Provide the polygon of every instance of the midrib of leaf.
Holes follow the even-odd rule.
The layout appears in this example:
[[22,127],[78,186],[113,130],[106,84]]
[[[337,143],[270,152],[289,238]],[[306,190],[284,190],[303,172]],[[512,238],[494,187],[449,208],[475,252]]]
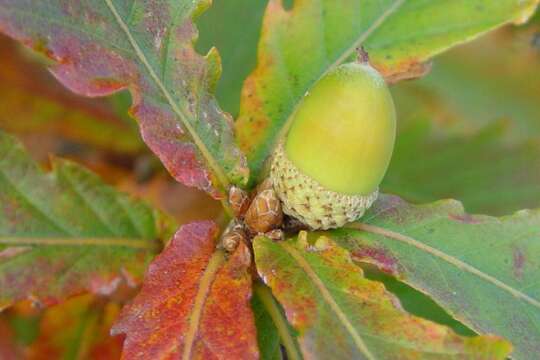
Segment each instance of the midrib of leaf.
[[387,238],[399,241],[423,251],[431,255],[439,258],[461,270],[465,271],[474,275],[509,293],[513,296],[526,302],[540,309],[540,302],[537,300],[520,291],[492,276],[483,272],[475,267],[460,260],[437,249],[427,245],[411,237],[386,229],[376,226],[363,223],[354,223],[347,226],[349,228],[364,231],[375,234],[381,235]]
[[[28,206],[34,209],[41,215],[44,220],[63,233],[69,235],[74,235],[73,233],[64,227],[64,225],[56,221],[56,219],[50,215],[47,211],[43,210],[40,206],[33,202],[32,199],[27,196],[26,192],[18,187],[19,183],[12,180],[5,172],[0,170],[0,175],[11,188],[15,192],[23,199]],[[7,159],[15,147],[11,147],[7,153],[3,154],[3,157]]]
[[6,237],[0,236],[0,244],[20,246],[30,245],[45,246],[55,245],[60,246],[118,246],[139,249],[150,249],[155,250],[158,245],[155,241],[151,240],[138,239],[134,238],[127,238],[105,237],[101,238],[95,237],[76,237],[78,238],[46,237],[41,238],[35,237],[18,237],[14,236]]
[[[191,359],[192,350],[199,326],[202,313],[206,301],[212,284],[218,271],[225,261],[224,252],[220,250],[213,253],[201,278],[193,307],[189,319],[189,325],[188,330],[184,338],[184,349],[182,357],[183,360],[187,360]],[[177,345],[174,343],[170,350],[163,354],[162,358],[167,358],[173,350],[175,350]]]
[[256,282],[253,286],[253,290],[258,296],[271,318],[278,331],[280,338],[287,352],[288,359],[293,360],[300,360],[302,359],[293,336],[290,331],[287,321],[278,307],[273,297],[270,289],[260,283]]
[[119,27],[122,29],[140,61],[144,65],[152,79],[158,87],[175,113],[180,119],[198,148],[224,189],[228,188],[230,184],[227,177],[223,172],[221,168],[216,161],[189,122],[189,116],[178,106],[165,86],[159,78],[150,64],[142,50],[135,39],[126,23],[123,20],[111,0],[104,0],[115,19]]
[[75,196],[78,197],[81,201],[80,203],[88,209],[93,213],[95,217],[99,222],[105,228],[112,234],[117,235],[116,227],[112,226],[106,218],[102,214],[99,210],[95,208],[93,203],[87,196],[71,178],[70,176],[64,176],[66,183],[72,190]]
[[364,342],[354,327],[334,299],[327,288],[308,263],[297,250],[290,245],[284,242],[279,243],[287,253],[294,258],[298,264],[312,281],[319,291],[322,297],[339,319],[351,336],[355,344],[368,360],[375,360],[374,355],[369,350]]
[[77,334],[76,338],[73,342],[71,354],[75,360],[82,360],[88,358],[88,351],[94,330],[97,323],[97,315],[92,312],[92,307],[89,307],[83,315],[80,326],[77,330]]
[[[358,39],[331,64],[325,68],[325,69],[321,74],[309,87],[314,84],[331,70],[339,65],[349,57],[362,43],[366,41],[373,32],[377,29],[396,11],[405,3],[405,0],[396,0],[393,4],[388,7],[387,10],[382,13],[380,17],[375,20],[364,32],[359,35]],[[275,144],[279,144],[286,135],[291,124],[292,119],[290,115],[277,135]],[[299,100],[293,107],[293,109],[289,114],[294,113],[300,102]]]

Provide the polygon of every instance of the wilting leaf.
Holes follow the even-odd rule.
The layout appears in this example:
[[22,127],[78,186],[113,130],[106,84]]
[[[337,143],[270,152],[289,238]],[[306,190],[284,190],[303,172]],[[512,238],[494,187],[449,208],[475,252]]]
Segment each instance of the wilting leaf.
[[257,358],[258,352],[255,325],[249,302],[251,294],[250,253],[243,242],[227,260],[222,251],[215,249],[215,241],[218,231],[217,226],[211,221],[188,224],[181,228],[167,247],[149,267],[141,291],[132,303],[124,308],[119,322],[114,326],[113,333],[126,333],[123,355],[124,359],[205,359],[214,358],[247,359]]
[[312,1],[294,0],[292,10],[284,10],[281,0],[271,0],[266,10],[258,52],[258,66],[244,84],[237,128],[241,148],[248,154],[251,168],[256,178],[261,170],[262,165],[275,143],[295,107],[317,79],[333,67],[351,57],[358,46],[364,45],[370,54],[372,63],[391,80],[418,75],[426,71],[422,62],[454,45],[469,40],[486,31],[508,22],[520,22],[526,20],[536,6],[537,0],[518,1],[510,0],[493,1],[487,0],[472,1],[468,0],[451,1],[395,0],[374,0],[370,1],[350,0]]
[[388,172],[381,186],[381,190],[399,195],[415,203],[431,202],[439,199],[454,198],[463,201],[468,211],[502,215],[524,208],[540,207],[540,139],[520,142],[515,144],[504,141],[510,127],[507,122],[499,122],[471,136],[457,135],[447,137],[437,134],[432,123],[428,121],[409,122],[408,128],[402,129],[397,139],[395,150]]
[[513,357],[517,359],[530,359],[530,354],[540,354],[540,287],[538,281],[540,266],[540,212],[524,210],[510,216],[498,218],[466,214],[460,203],[450,200],[419,206],[411,205],[394,196],[382,196],[371,210],[356,224],[350,225],[356,229],[342,229],[326,233],[342,246],[350,250],[355,260],[371,263],[423,292],[427,293],[453,316],[479,333],[497,334],[510,340],[514,346]]
[[408,314],[402,310],[396,297],[387,292],[381,283],[365,279],[362,270],[353,263],[347,251],[339,247],[327,237],[319,237],[312,245],[304,238],[300,235],[298,239],[280,242],[261,237],[254,240],[254,248],[257,266],[260,275],[283,306],[290,323],[300,332],[299,341],[305,358],[360,359],[416,359],[421,358],[504,359],[511,348],[506,341],[493,337],[464,338],[457,335],[448,328]]
[[244,158],[235,145],[229,117],[220,110],[212,94],[220,74],[220,58],[214,48],[204,58],[194,51],[192,43],[198,34],[191,20],[208,5],[208,1],[166,0],[153,1],[95,0],[81,2],[17,0],[0,0],[0,30],[45,54],[57,62],[50,69],[61,82],[75,92],[88,96],[104,96],[126,88],[130,90],[134,101],[131,113],[139,122],[143,138],[177,180],[189,186],[195,186],[220,198],[230,182],[242,183],[248,178]]
[[58,135],[70,140],[121,153],[134,153],[139,152],[145,148],[134,126],[130,126],[128,122],[117,114],[112,104],[104,99],[90,99],[77,96],[58,83],[50,73],[41,64],[31,60],[27,54],[11,40],[1,35],[0,40],[0,106],[3,110],[0,114],[0,126],[5,130],[22,134]]
[[99,293],[111,293],[123,279],[132,285],[140,279],[148,263],[160,247],[162,239],[169,235],[168,224],[169,220],[140,202],[136,201],[104,184],[94,175],[71,162],[54,159],[52,172],[46,175],[29,157],[18,142],[11,137],[0,132],[0,290],[0,309],[17,300],[28,298],[47,303],[53,303],[64,297],[87,290]]

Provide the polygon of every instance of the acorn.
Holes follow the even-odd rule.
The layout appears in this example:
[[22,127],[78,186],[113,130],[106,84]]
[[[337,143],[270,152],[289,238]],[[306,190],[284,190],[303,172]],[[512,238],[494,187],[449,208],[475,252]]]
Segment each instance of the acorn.
[[336,228],[361,217],[377,198],[379,185],[383,178],[390,162],[395,140],[396,118],[394,103],[384,78],[366,62],[344,64],[330,71],[317,82],[299,105],[289,121],[290,127],[283,141],[277,145],[271,165],[270,177],[276,192],[282,202],[283,212],[301,221],[313,229],[323,229]]

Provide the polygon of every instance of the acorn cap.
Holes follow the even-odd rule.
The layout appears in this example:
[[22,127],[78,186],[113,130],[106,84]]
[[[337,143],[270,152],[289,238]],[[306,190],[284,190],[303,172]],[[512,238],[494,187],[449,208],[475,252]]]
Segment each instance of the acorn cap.
[[285,214],[292,216],[315,230],[337,228],[362,216],[366,210],[372,205],[378,195],[378,189],[367,195],[347,195],[326,189],[319,183],[312,178],[302,173],[287,157],[284,151],[283,145],[279,145],[276,150],[272,164],[270,176],[276,193],[282,202],[282,209]]

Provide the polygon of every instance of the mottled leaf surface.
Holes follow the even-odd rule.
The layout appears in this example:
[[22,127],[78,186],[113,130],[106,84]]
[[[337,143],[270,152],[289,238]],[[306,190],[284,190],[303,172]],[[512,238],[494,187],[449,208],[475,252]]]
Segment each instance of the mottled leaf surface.
[[508,22],[522,22],[532,13],[539,1],[535,0],[518,1],[512,0],[491,1],[487,0],[432,1],[416,0],[374,0],[370,1],[350,0],[313,1],[301,0],[294,1],[291,10],[284,9],[281,0],[271,0],[266,10],[258,51],[258,66],[244,84],[237,128],[241,148],[248,154],[251,169],[257,178],[264,161],[280,136],[288,118],[304,95],[322,75],[332,68],[350,58],[358,46],[363,45],[370,54],[372,63],[390,80],[395,81],[406,77],[417,76],[426,70],[422,62],[456,44],[469,40],[486,31]]
[[12,133],[23,134],[38,134],[42,136],[58,136],[69,141],[94,146],[100,149],[125,154],[131,154],[143,151],[146,147],[141,140],[134,122],[120,115],[110,101],[111,98],[103,99],[90,99],[79,96],[69,91],[55,79],[30,51],[5,36],[0,36],[0,109],[5,109],[0,114],[0,127]]
[[194,51],[192,43],[198,34],[191,20],[208,5],[208,1],[167,0],[151,1],[135,0],[96,0],[80,2],[53,0],[40,1],[26,0],[0,0],[0,28],[3,32],[52,58],[56,63],[50,68],[54,75],[65,85],[75,92],[88,96],[104,96],[126,88],[130,90],[134,101],[130,112],[139,122],[143,138],[177,180],[189,186],[195,186],[221,198],[229,182],[242,183],[248,178],[243,156],[235,145],[229,116],[220,110],[213,94],[221,69],[219,54],[213,49],[204,58]]
[[251,274],[249,270],[251,254],[243,242],[232,255],[226,260],[223,251],[214,249],[218,228],[213,222],[207,221],[184,225],[176,234],[168,246],[154,261],[150,266],[144,280],[142,289],[132,303],[123,309],[120,320],[112,329],[115,334],[126,333],[123,354],[123,359],[254,359],[258,357],[256,332],[254,320],[249,301],[251,296]]
[[253,244],[258,272],[282,305],[290,322],[299,332],[299,342],[305,358],[360,359],[504,359],[511,348],[510,343],[495,337],[482,337],[466,338],[458,336],[448,328],[408,314],[402,310],[397,298],[387,292],[381,283],[365,279],[362,270],[353,263],[347,251],[339,247],[327,237],[321,236],[312,245],[300,235],[298,239],[278,242],[262,237],[256,238]]
[[540,207],[540,139],[523,140],[516,143],[508,143],[505,139],[511,129],[511,124],[501,121],[471,135],[444,135],[439,133],[431,121],[427,120],[411,122],[400,131],[389,169],[381,185],[381,189],[385,192],[396,194],[413,203],[425,203],[441,199],[454,198],[462,201],[469,212],[497,215],[508,214],[523,208],[533,208]]
[[167,219],[142,203],[134,200],[104,184],[94,175],[73,163],[57,159],[53,160],[53,170],[47,175],[31,160],[22,147],[14,138],[0,132],[0,309],[17,300],[28,298],[46,303],[54,303],[60,299],[86,290],[107,294],[114,290],[123,279],[133,286],[142,276],[147,265],[160,246],[162,239],[169,235]]
[[540,270],[540,212],[524,210],[510,216],[499,218],[467,214],[460,203],[450,200],[417,206],[411,205],[396,197],[383,195],[371,210],[355,226],[358,230],[348,229],[337,230],[327,233],[342,246],[350,250],[355,260],[371,263],[416,288],[428,294],[452,315],[479,333],[497,334],[511,341],[514,347],[513,357],[517,359],[530,359],[530,354],[540,354],[540,286],[538,282],[538,274]]

